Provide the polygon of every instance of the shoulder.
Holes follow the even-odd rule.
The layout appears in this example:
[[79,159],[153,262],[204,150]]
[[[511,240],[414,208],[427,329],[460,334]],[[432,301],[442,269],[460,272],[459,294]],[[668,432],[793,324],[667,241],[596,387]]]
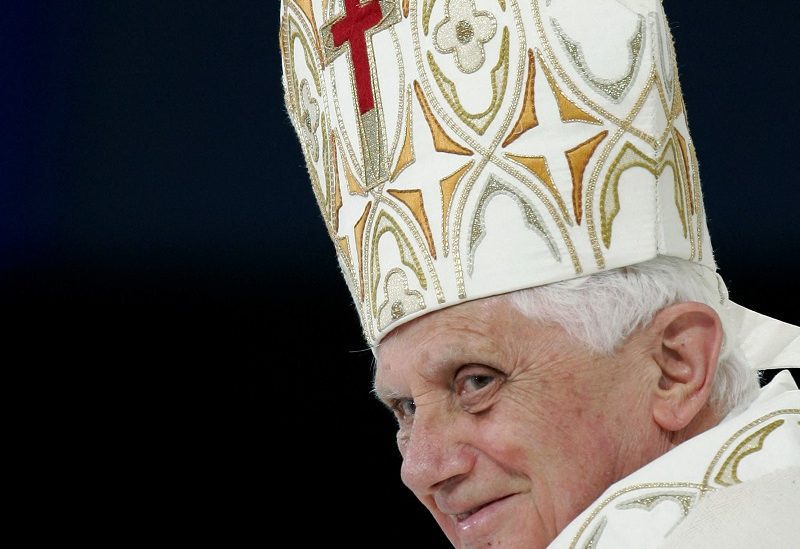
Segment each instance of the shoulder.
[[666,549],[694,548],[698,547],[735,549],[756,547],[789,548],[800,536],[800,523],[796,513],[800,506],[800,467],[791,467],[773,472],[747,482],[710,493],[695,505],[691,512],[673,531],[662,546]]

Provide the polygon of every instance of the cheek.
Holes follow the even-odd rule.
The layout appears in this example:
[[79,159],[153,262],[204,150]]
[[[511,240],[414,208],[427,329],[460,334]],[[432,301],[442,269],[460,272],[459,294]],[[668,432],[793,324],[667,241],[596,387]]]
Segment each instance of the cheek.
[[[538,405],[512,406],[495,421],[485,437],[487,442],[493,450],[495,458],[511,468],[519,470],[535,482],[552,484],[555,490],[564,483],[578,485],[586,483],[586,464],[593,463],[592,474],[598,474],[597,483],[610,476],[615,437],[612,428],[615,423],[601,409],[593,407],[591,401],[569,400],[549,400]],[[584,472],[576,476],[576,471]]]

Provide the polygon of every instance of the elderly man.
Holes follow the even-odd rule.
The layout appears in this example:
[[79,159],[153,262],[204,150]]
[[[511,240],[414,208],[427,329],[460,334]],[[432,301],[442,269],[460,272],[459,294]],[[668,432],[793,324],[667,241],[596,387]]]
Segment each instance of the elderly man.
[[788,547],[798,530],[790,510],[800,505],[800,394],[787,372],[759,391],[757,370],[796,366],[800,360],[800,329],[735,306],[717,274],[705,220],[696,156],[688,128],[668,25],[658,0],[283,0],[280,32],[288,110],[301,142],[313,188],[377,362],[374,391],[397,418],[402,480],[428,509],[455,547]]

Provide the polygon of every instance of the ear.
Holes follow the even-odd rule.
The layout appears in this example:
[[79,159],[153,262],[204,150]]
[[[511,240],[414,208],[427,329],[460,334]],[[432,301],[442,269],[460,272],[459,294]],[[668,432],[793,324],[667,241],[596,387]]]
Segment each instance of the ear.
[[706,305],[695,302],[685,302],[666,307],[657,314],[650,326],[655,332],[654,359],[660,369],[661,377],[654,391],[653,418],[663,430],[674,432],[684,429],[707,404],[717,366],[723,335],[721,322],[716,312]]

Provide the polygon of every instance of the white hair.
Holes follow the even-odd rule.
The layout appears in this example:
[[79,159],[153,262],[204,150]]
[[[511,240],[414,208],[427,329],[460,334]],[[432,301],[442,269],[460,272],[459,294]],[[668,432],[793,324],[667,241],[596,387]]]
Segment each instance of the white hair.
[[531,319],[554,323],[560,326],[571,336],[595,352],[610,355],[638,328],[649,324],[657,312],[671,304],[690,301],[703,303],[716,311],[721,320],[724,336],[717,369],[710,394],[710,404],[724,414],[750,403],[757,394],[759,386],[758,373],[750,369],[739,346],[739,342],[734,340],[724,304],[728,300],[724,286],[711,285],[701,270],[707,268],[683,259],[661,256],[655,259],[634,265],[593,274],[582,278],[516,291],[499,297],[509,300],[518,310]]

